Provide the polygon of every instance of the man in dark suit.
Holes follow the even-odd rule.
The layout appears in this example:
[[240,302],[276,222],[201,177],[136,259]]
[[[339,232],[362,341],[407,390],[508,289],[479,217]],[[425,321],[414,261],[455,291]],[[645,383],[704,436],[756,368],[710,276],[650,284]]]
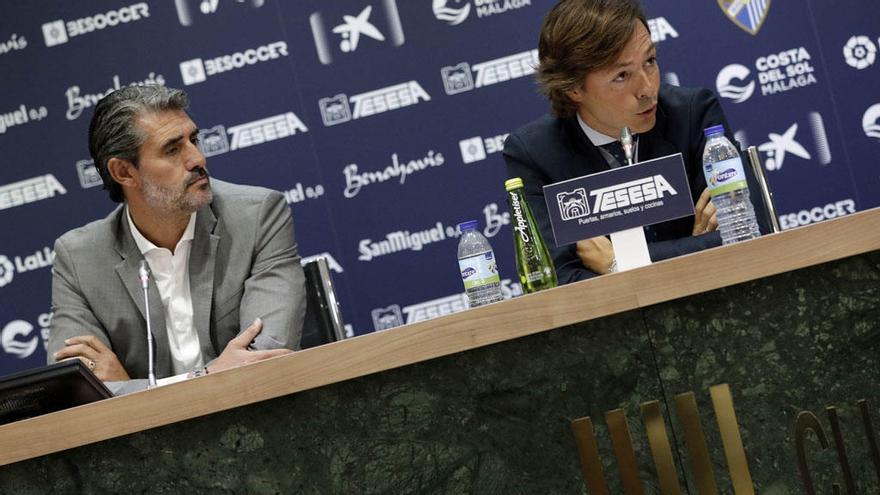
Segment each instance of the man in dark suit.
[[[546,240],[553,238],[542,187],[547,184],[607,170],[625,164],[618,139],[622,127],[627,126],[636,134],[636,153],[638,162],[682,152],[693,196],[696,200],[694,216],[650,226],[646,231],[651,258],[655,261],[719,245],[715,208],[710,201],[701,165],[704,142],[703,129],[719,123],[730,129],[716,98],[709,90],[692,90],[660,84],[660,73],[646,18],[636,0],[562,0],[547,15],[540,34],[538,80],[552,107],[552,113],[526,125],[510,135],[505,143],[504,153],[509,177],[523,178],[526,195]],[[614,271],[615,266],[613,250],[607,237],[596,237],[551,250],[560,283],[567,283]]]

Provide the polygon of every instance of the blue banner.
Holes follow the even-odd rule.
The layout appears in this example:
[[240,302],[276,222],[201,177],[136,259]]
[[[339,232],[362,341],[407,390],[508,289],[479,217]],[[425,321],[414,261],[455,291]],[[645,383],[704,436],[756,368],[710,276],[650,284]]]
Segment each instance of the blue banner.
[[[350,333],[361,334],[463,310],[463,289],[456,260],[457,224],[475,218],[494,248],[506,295],[519,294],[504,187],[507,172],[500,154],[506,134],[549,110],[533,79],[539,25],[555,0],[176,0],[107,0],[88,2],[6,2],[0,22],[0,227],[0,375],[45,363],[44,341],[50,322],[52,242],[66,231],[107,215],[115,206],[102,189],[87,149],[87,127],[95,103],[108,91],[131,84],[162,84],[187,90],[212,175],[225,180],[274,188],[284,193],[292,210],[301,254],[328,256]],[[880,13],[875,0],[785,0],[713,1],[644,0],[664,82],[715,90],[740,141],[760,148],[784,228],[792,228],[880,205],[880,178],[874,158],[880,151],[880,71]]]

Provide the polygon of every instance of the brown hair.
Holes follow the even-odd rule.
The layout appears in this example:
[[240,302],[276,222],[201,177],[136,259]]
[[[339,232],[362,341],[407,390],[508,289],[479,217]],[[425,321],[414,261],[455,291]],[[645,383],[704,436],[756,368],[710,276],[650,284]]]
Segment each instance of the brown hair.
[[553,113],[559,116],[568,116],[575,112],[578,106],[565,93],[579,87],[588,73],[613,63],[631,38],[637,20],[647,27],[646,18],[637,0],[561,0],[550,12],[545,19],[539,36],[539,66],[537,72],[537,80],[545,96],[549,99]]

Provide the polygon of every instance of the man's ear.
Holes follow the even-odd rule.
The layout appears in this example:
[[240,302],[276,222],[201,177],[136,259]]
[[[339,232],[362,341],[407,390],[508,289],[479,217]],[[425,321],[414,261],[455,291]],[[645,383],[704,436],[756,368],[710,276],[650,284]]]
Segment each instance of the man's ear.
[[133,186],[135,183],[135,178],[134,176],[136,168],[132,162],[122,159],[114,157],[109,159],[107,165],[108,172],[112,179],[124,187],[129,186]]
[[576,88],[566,91],[565,90],[565,94],[568,98],[574,102],[579,104],[583,102],[585,95],[584,89],[580,87],[576,87]]

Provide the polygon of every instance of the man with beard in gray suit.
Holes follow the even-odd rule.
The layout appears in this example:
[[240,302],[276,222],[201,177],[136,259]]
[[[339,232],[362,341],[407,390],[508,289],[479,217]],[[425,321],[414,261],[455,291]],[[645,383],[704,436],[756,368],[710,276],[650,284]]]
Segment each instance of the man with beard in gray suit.
[[[151,320],[155,354],[155,374],[167,382],[213,372],[284,354],[299,347],[306,302],[303,273],[294,238],[292,217],[283,195],[267,189],[230,184],[211,178],[198,145],[198,128],[187,114],[188,100],[184,92],[155,85],[120,89],[99,100],[89,128],[89,150],[112,201],[123,203],[105,218],[66,233],[56,241],[52,291],[53,318],[48,345],[48,362],[78,357],[103,381],[123,381],[148,377],[147,316]],[[144,258],[149,266],[149,311],[145,310],[139,267]]]

